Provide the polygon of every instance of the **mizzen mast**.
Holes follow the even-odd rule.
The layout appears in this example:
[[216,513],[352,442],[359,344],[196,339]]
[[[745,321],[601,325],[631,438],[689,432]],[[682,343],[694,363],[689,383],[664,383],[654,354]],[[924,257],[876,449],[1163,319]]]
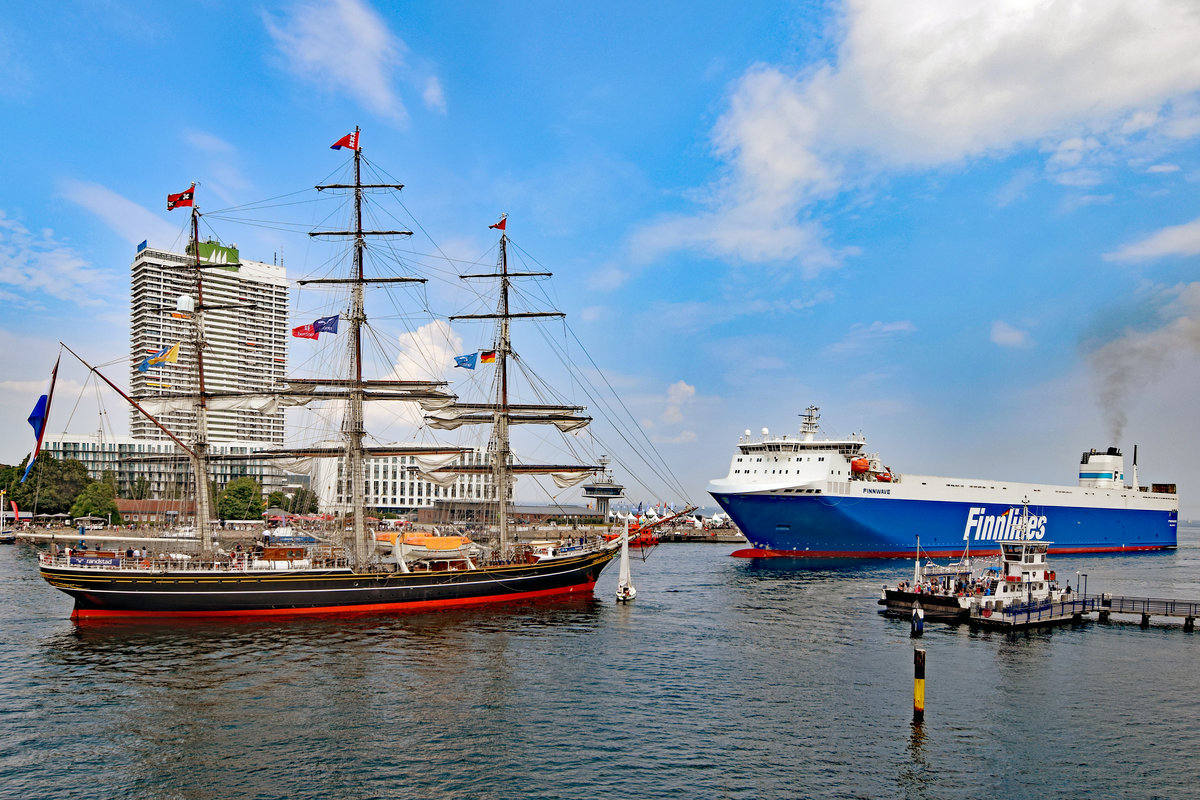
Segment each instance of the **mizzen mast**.
[[[508,427],[512,421],[556,424],[566,430],[585,426],[589,420],[574,415],[583,408],[566,406],[514,406],[509,402],[508,361],[515,356],[511,346],[510,321],[519,318],[564,318],[563,312],[511,312],[510,304],[511,279],[518,277],[550,277],[550,272],[510,272],[507,263],[506,215],[492,227],[500,230],[498,273],[462,275],[462,279],[482,278],[499,279],[499,297],[497,314],[452,315],[449,320],[494,319],[499,322],[495,348],[497,369],[495,404],[487,408],[493,426],[491,467],[499,509],[497,524],[500,554],[506,554],[509,544],[509,519],[508,506],[514,474],[554,474],[556,481],[566,481],[568,485],[580,481],[597,471],[598,467],[590,466],[513,465]],[[478,417],[472,418],[469,413],[449,423],[456,424],[481,421]],[[468,472],[470,468],[450,467],[445,471]],[[566,473],[577,474],[578,478],[565,478]],[[472,406],[462,406],[468,413]],[[475,410],[485,409],[476,405]]]

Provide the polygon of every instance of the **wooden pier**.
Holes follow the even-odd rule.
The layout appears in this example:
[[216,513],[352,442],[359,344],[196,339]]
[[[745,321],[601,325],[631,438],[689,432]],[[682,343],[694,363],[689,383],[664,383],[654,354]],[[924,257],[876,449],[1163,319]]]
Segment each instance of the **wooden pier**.
[[1014,630],[1052,625],[1083,622],[1085,615],[1096,613],[1101,624],[1109,622],[1112,614],[1139,615],[1141,627],[1148,627],[1152,616],[1183,619],[1182,631],[1194,632],[1196,618],[1200,616],[1200,602],[1169,599],[1114,596],[1107,594],[1082,596],[1076,599],[1034,607],[1018,606],[988,613],[986,609],[973,608],[967,620],[973,625],[995,629]]
[[1098,613],[1100,622],[1108,622],[1112,613],[1139,615],[1142,627],[1148,627],[1151,616],[1162,616],[1170,618],[1182,618],[1184,631],[1191,632],[1195,630],[1195,620],[1200,614],[1200,602],[1153,598],[1119,597],[1108,594],[1103,594],[1096,598],[1089,598],[1096,601],[1094,610]]

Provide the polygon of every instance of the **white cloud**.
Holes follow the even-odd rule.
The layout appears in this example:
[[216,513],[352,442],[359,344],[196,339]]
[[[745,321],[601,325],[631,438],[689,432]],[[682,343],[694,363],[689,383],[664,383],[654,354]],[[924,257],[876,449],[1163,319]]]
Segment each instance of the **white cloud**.
[[410,380],[443,380],[455,373],[454,356],[462,353],[463,343],[461,336],[455,333],[446,320],[435,320],[412,331],[397,336],[400,349],[395,361],[392,378]]
[[41,308],[39,296],[45,295],[89,306],[106,304],[112,301],[114,280],[112,275],[94,267],[71,247],[57,240],[53,232],[47,228],[35,234],[0,211],[0,284],[15,287],[15,292],[7,293],[10,303],[33,308]]
[[1086,188],[1095,186],[1103,182],[1103,176],[1099,171],[1092,169],[1078,169],[1059,172],[1053,176],[1054,182],[1064,186],[1080,188]]
[[1103,181],[1102,167],[1128,136],[1186,128],[1186,120],[1163,112],[1171,103],[1200,88],[1200,8],[1187,0],[1149,0],[1140,3],[1025,0],[1002,3],[963,3],[956,0],[889,2],[850,0],[841,23],[845,33],[835,61],[795,74],[770,65],[754,65],[733,86],[728,108],[713,130],[713,147],[726,169],[706,192],[707,207],[694,215],[669,217],[650,224],[635,237],[649,258],[672,249],[692,249],[753,262],[796,261],[811,274],[838,264],[844,255],[828,244],[822,224],[806,218],[814,201],[864,184],[878,174],[945,166],[1053,141],[1048,169],[1057,182],[1076,187]]
[[601,291],[612,291],[627,283],[631,276],[627,271],[619,267],[610,265],[597,269],[587,278],[587,284],[589,288]]
[[[204,172],[209,178],[199,184],[202,190],[206,190],[217,196],[223,202],[230,205],[237,204],[237,194],[251,187],[251,183],[235,165],[238,155],[236,147],[229,142],[215,135],[202,131],[192,130],[185,133],[185,139],[191,146],[210,159]],[[204,195],[198,193],[196,202],[200,203]]]
[[1000,346],[1020,348],[1029,347],[1032,343],[1028,332],[1017,328],[1001,320],[992,323],[990,338],[993,343]]
[[192,130],[185,133],[185,140],[192,146],[201,151],[212,154],[226,155],[234,152],[233,145],[217,136],[205,132]]
[[770,316],[782,316],[796,313],[832,301],[836,295],[828,289],[821,289],[809,295],[798,297],[777,297],[770,299],[748,299],[738,303],[730,303],[722,299],[702,301],[661,301],[648,305],[646,309],[658,329],[682,334],[697,332],[719,324],[746,317],[759,319]]
[[1146,172],[1152,174],[1157,174],[1172,173],[1180,171],[1181,168],[1177,165],[1164,163],[1165,164],[1156,164],[1147,168]]
[[680,380],[668,386],[666,407],[662,416],[663,424],[676,424],[684,420],[683,407],[694,398],[696,391],[695,387]]
[[652,443],[669,445],[690,443],[697,441],[698,438],[695,432],[688,430],[680,433],[674,436],[668,436],[656,435],[651,437]]
[[1054,168],[1076,167],[1083,161],[1086,155],[1101,148],[1100,142],[1095,137],[1074,137],[1059,143],[1053,149],[1053,153],[1047,162],[1049,167]]
[[[62,181],[60,194],[65,198],[83,207],[98,217],[115,233],[130,244],[135,244],[145,240],[158,247],[170,247],[181,238],[180,229],[165,221],[156,214],[99,184],[70,180]],[[166,200],[164,192],[163,198],[164,208]]]
[[440,80],[435,76],[430,76],[427,80],[422,94],[422,98],[426,106],[430,109],[444,115],[447,111],[446,102],[443,89]]
[[290,8],[281,21],[264,14],[264,23],[288,69],[298,76],[330,91],[350,94],[368,109],[401,125],[408,124],[408,111],[393,85],[399,77],[419,91],[426,106],[443,115],[446,110],[444,93],[439,80],[425,69],[414,68],[409,62],[410,51],[406,44],[389,29],[383,18],[360,0],[320,0]]
[[291,70],[299,76],[331,90],[348,91],[372,111],[401,122],[407,122],[407,111],[392,87],[392,73],[404,63],[407,48],[403,42],[392,34],[381,17],[358,0],[323,0],[323,2],[299,5],[290,9],[290,15],[280,25],[268,17],[264,19],[267,29]]
[[[33,73],[19,57],[21,49],[15,45],[14,38],[8,31],[0,30],[0,97],[18,100],[23,100],[29,97],[34,84]],[[21,37],[18,41],[23,41],[25,37]]]
[[1098,195],[1092,194],[1085,194],[1077,196],[1065,198],[1062,204],[1063,210],[1068,212],[1076,210],[1083,207],[1094,205],[1103,205],[1111,203],[1115,200],[1115,195],[1111,194]]
[[1024,169],[1016,172],[1008,182],[997,192],[996,201],[999,207],[1006,207],[1024,198],[1027,192],[1037,179],[1037,174],[1032,170]]
[[912,333],[916,331],[915,325],[911,321],[904,320],[895,322],[887,323],[876,321],[868,325],[857,323],[852,326],[847,336],[840,341],[830,346],[829,350],[834,353],[841,353],[857,351],[876,347],[883,342],[890,340],[899,335]]
[[1161,229],[1138,241],[1126,245],[1111,253],[1104,254],[1103,258],[1108,261],[1123,262],[1145,261],[1172,255],[1194,256],[1200,253],[1200,217],[1190,222]]
[[[435,320],[414,330],[397,335],[398,351],[395,356],[391,373],[383,378],[390,380],[420,380],[437,381],[462,376],[463,370],[454,368],[454,356],[463,353],[463,342],[445,320]],[[423,425],[423,411],[415,403],[368,403],[364,411],[366,426],[375,436],[395,440],[411,439],[415,431]],[[329,418],[340,424],[340,412]]]

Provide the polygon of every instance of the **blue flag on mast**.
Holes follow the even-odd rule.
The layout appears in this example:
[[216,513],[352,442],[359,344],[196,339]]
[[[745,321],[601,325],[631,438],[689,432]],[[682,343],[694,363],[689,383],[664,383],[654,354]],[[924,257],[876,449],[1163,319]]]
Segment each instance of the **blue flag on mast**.
[[467,369],[474,370],[476,366],[477,353],[473,352],[468,354],[455,356],[455,368],[462,367]]
[[56,377],[61,357],[61,353],[56,361],[51,374],[48,388],[45,394],[41,395],[37,401],[33,410],[28,418],[28,422],[33,428],[36,439],[36,444],[20,482],[23,483],[28,477],[40,452],[47,424]]

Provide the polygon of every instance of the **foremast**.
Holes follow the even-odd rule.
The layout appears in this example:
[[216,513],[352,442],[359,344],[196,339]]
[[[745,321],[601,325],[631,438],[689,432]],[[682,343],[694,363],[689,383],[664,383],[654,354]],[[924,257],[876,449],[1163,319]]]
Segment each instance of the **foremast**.
[[206,552],[212,549],[212,518],[208,460],[207,405],[204,366],[204,352],[207,345],[204,321],[203,274],[200,252],[198,230],[199,211],[193,200],[191,207],[191,233],[196,292],[196,307],[193,313],[193,345],[196,357],[197,392],[195,396],[196,434],[192,448],[188,452],[196,484],[196,511],[195,518],[202,550]]

